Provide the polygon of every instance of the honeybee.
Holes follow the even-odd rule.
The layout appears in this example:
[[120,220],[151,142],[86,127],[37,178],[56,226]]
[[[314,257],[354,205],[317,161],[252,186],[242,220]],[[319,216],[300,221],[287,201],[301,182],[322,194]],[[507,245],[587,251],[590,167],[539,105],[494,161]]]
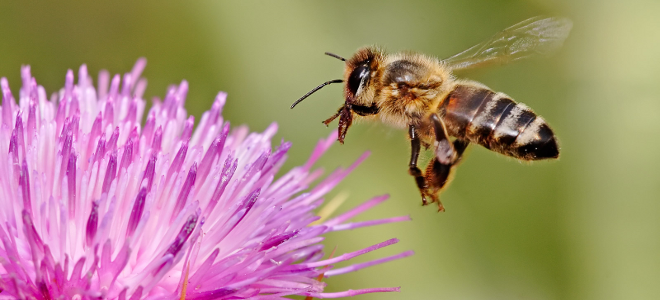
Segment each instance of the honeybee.
[[[342,144],[354,118],[375,119],[402,129],[407,128],[411,146],[411,153],[408,172],[414,178],[421,195],[423,205],[437,203],[439,211],[444,211],[444,207],[439,199],[438,194],[447,184],[466,147],[472,142],[496,152],[525,161],[559,158],[559,149],[554,133],[545,121],[524,104],[515,102],[508,95],[493,91],[479,82],[455,78],[451,72],[494,63],[505,63],[536,55],[548,55],[559,49],[573,27],[569,19],[555,17],[545,18],[536,17],[524,21],[503,30],[487,40],[442,61],[422,54],[407,52],[388,54],[376,47],[361,48],[348,60],[336,54],[325,53],[346,63],[343,79],[328,81],[311,90],[292,104],[292,109],[303,100],[326,85],[344,82],[344,103],[335,114],[323,122],[326,126],[338,117],[338,140]],[[433,149],[435,154],[423,173],[417,166],[421,146]]]

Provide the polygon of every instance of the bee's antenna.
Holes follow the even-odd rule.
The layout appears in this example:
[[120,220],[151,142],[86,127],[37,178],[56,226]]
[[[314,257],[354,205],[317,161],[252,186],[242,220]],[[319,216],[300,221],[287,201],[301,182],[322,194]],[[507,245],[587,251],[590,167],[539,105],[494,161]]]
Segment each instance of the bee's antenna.
[[336,79],[336,80],[327,81],[313,89],[297,100],[292,104],[290,108],[292,109],[298,104],[306,98],[315,92],[319,90],[325,86],[334,83],[340,83],[344,81],[340,79]]
[[336,54],[331,53],[329,52],[325,52],[326,55],[336,58],[342,61],[346,61],[346,59]]

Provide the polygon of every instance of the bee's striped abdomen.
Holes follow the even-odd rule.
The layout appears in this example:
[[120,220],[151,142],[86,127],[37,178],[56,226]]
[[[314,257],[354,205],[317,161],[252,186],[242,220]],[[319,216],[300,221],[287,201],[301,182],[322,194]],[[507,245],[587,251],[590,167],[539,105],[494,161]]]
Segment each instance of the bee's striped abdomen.
[[440,114],[447,128],[449,134],[460,139],[465,139],[497,152],[520,159],[533,160],[558,157],[558,149],[554,135],[552,131],[543,119],[522,103],[517,103],[502,93],[496,93],[482,86],[469,84],[458,84],[448,95],[439,109]]

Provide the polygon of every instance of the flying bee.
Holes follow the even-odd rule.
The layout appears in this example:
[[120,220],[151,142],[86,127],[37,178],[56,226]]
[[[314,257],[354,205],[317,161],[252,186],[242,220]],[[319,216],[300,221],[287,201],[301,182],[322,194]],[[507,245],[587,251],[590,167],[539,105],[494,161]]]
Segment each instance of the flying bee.
[[[334,83],[344,83],[344,103],[335,114],[323,122],[326,126],[338,117],[338,140],[342,144],[354,118],[376,119],[399,128],[408,129],[408,136],[411,142],[411,153],[408,172],[414,178],[421,195],[423,205],[436,202],[440,211],[445,210],[437,195],[447,183],[454,167],[458,164],[465,149],[472,142],[493,151],[525,161],[559,158],[559,149],[553,132],[545,121],[524,104],[515,102],[508,95],[493,91],[483,84],[473,81],[455,78],[451,72],[494,63],[505,63],[536,55],[548,55],[559,49],[571,30],[572,22],[564,18],[535,18],[529,19],[505,29],[489,39],[447,59],[441,60],[421,54],[407,52],[388,54],[376,47],[367,47],[360,49],[348,60],[336,54],[325,53],[346,63],[343,79],[327,81],[310,91],[292,104],[292,109],[303,100],[325,86]],[[418,158],[422,146],[433,149],[435,155],[423,173],[418,167]]]

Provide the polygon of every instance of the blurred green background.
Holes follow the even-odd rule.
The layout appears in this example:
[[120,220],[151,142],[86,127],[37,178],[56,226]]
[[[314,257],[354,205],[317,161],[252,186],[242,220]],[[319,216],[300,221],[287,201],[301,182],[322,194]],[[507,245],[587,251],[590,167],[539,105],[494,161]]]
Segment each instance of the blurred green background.
[[390,192],[391,200],[361,216],[359,220],[410,214],[414,221],[332,234],[325,243],[342,254],[397,236],[401,243],[360,258],[366,260],[411,249],[417,252],[412,257],[329,279],[327,291],[402,285],[401,293],[362,295],[358,299],[660,299],[660,129],[660,1],[536,1],[448,0],[442,1],[264,1],[116,2],[17,2],[0,4],[0,75],[7,77],[15,93],[20,85],[20,65],[31,64],[34,75],[49,93],[63,86],[65,71],[86,63],[92,75],[104,68],[115,74],[127,72],[139,56],[147,57],[148,98],[164,95],[167,85],[186,79],[191,83],[186,108],[198,118],[210,105],[219,89],[230,93],[224,114],[234,125],[247,124],[259,132],[272,122],[280,124],[279,138],[294,142],[286,168],[303,163],[319,138],[326,137],[337,125],[326,128],[319,122],[332,115],[342,102],[340,85],[328,86],[292,111],[288,107],[294,100],[323,81],[342,77],[343,64],[322,54],[327,50],[348,57],[359,47],[376,43],[391,51],[413,50],[446,58],[519,21],[538,15],[566,16],[574,20],[574,30],[557,56],[457,74],[481,82],[530,106],[552,125],[561,142],[562,157],[559,161],[527,164],[472,146],[449,189],[441,195],[448,212],[438,214],[434,207],[422,207],[414,182],[406,173],[410,147],[404,133],[381,124],[363,123],[352,127],[343,146],[335,145],[319,163],[328,170],[348,165],[367,149],[373,154],[328,197],[343,191],[351,194],[344,210],[376,195]]

